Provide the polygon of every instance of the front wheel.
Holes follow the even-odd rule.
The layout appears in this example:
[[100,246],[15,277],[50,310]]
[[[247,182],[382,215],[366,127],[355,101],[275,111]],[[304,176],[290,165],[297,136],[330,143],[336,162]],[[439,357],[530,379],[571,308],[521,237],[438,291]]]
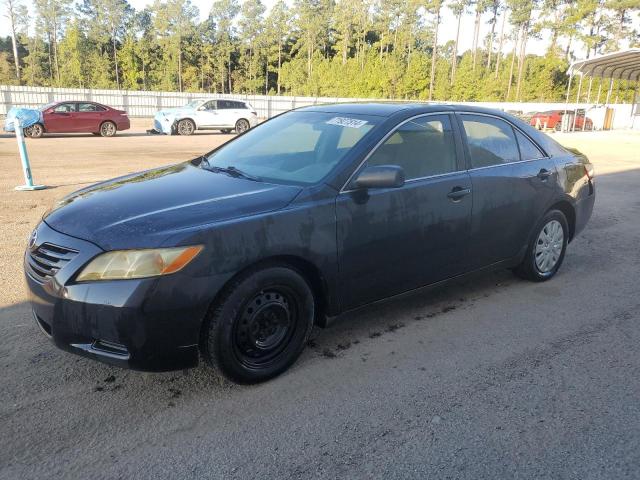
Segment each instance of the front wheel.
[[258,383],[277,376],[293,364],[303,350],[313,325],[315,303],[312,291],[303,277],[295,270],[286,266],[272,266],[253,271],[243,275],[229,286],[223,296],[208,316],[203,339],[203,354],[210,365],[219,369],[227,378],[240,383]]
[[183,119],[178,122],[176,127],[178,135],[187,135],[185,136],[192,135],[195,131],[195,123],[191,120],[187,119]]
[[545,281],[551,278],[556,274],[562,263],[564,258],[568,241],[569,228],[565,215],[560,210],[550,210],[542,219],[537,226],[522,263],[513,271],[522,278],[534,281]]
[[116,130],[116,125],[112,122],[108,121],[101,123],[100,130],[100,135],[103,137],[112,137],[116,134],[117,128]]
[[37,123],[33,125],[24,129],[24,134],[29,137],[32,138],[41,138],[44,132],[44,129],[41,124]]
[[235,129],[236,133],[241,134],[245,132],[250,129],[250,125],[248,121],[245,119],[241,119],[236,122]]

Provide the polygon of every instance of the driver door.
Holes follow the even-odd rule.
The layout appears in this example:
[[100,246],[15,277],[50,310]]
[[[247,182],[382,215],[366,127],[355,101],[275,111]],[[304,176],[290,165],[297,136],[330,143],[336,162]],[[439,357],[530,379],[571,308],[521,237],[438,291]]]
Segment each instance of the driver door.
[[77,106],[75,102],[64,102],[53,107],[43,114],[43,117],[46,131],[50,133],[63,133],[76,131],[76,118],[74,117]]
[[220,126],[219,113],[217,109],[216,100],[211,100],[207,102],[198,107],[195,113],[196,121],[199,127],[208,128]]
[[403,187],[359,190],[346,187],[336,198],[337,238],[343,308],[348,309],[442,280],[464,272],[468,263],[467,249],[470,232],[472,199],[470,177],[464,169],[461,144],[451,114],[429,114],[402,123],[369,157],[362,167],[382,165],[399,165],[404,169],[406,180]]

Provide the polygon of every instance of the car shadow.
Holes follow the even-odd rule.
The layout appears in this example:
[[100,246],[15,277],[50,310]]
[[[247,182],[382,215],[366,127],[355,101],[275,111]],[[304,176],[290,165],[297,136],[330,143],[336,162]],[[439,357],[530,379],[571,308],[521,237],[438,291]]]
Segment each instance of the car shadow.
[[[162,373],[145,373],[122,369],[70,354],[57,349],[41,332],[33,320],[30,306],[26,301],[0,309],[0,328],[18,330],[21,338],[11,339],[13,364],[28,367],[30,376],[42,379],[44,389],[57,389],[70,379],[95,393],[135,390],[143,386],[152,398],[164,399],[166,406],[171,406],[178,397],[182,400],[218,390],[253,388],[235,385],[215,373],[202,359],[199,366],[190,370]],[[396,331],[418,322],[425,324],[434,320],[438,317],[460,309],[472,308],[476,300],[489,297],[494,292],[520,281],[509,272],[503,270],[481,275],[477,274],[454,280],[441,286],[421,289],[344,314],[327,329],[315,327],[301,357],[285,375],[294,375],[313,363],[334,359],[346,354],[348,350],[360,344],[374,348],[376,343],[387,341]],[[65,372],[64,379],[56,372]]]

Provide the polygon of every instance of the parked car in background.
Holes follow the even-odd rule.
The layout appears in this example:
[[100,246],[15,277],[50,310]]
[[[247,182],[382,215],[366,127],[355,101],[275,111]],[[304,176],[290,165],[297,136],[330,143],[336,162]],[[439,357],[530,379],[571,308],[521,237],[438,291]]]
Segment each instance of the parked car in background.
[[86,101],[64,101],[49,103],[39,108],[41,115],[40,121],[24,129],[25,135],[36,139],[47,133],[91,133],[98,136],[109,137],[114,136],[116,132],[131,128],[127,112],[94,102]]
[[257,112],[249,103],[237,100],[207,99],[199,99],[190,102],[182,107],[161,110],[154,118],[154,127],[157,132],[185,135],[191,135],[197,130],[219,130],[223,133],[230,133],[233,129],[238,133],[243,133],[258,124]]
[[115,179],[80,190],[60,200],[32,232],[23,261],[35,322],[62,349],[108,363],[143,370],[170,370],[195,366],[201,356],[236,382],[261,382],[286,370],[303,351],[314,323],[325,327],[331,318],[366,304],[482,269],[511,268],[521,277],[538,282],[551,279],[560,268],[569,242],[583,229],[591,215],[595,198],[594,168],[583,154],[569,150],[525,123],[501,112],[463,105],[387,103],[317,105],[281,114],[210,152],[192,160]]
[[[530,120],[530,125],[540,129],[548,128],[560,131],[562,127],[562,119],[565,113],[565,110],[552,110],[535,113]],[[569,128],[570,129],[574,128],[578,130],[582,130],[584,125],[584,130],[593,130],[593,123],[591,119],[587,117],[581,112],[578,113],[575,119],[575,128],[572,119],[575,114],[574,110],[567,110],[566,113],[571,118]]]

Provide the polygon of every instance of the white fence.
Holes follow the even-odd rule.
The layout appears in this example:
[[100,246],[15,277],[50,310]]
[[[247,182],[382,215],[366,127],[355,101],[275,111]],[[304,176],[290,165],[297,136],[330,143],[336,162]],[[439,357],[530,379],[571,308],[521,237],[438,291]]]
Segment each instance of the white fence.
[[[248,101],[262,118],[268,118],[293,108],[317,104],[353,101],[372,101],[372,99],[355,98],[275,96],[232,94],[215,94],[114,90],[80,89],[71,89],[44,87],[0,86],[0,115],[5,115],[10,108],[16,106],[32,108],[54,101],[69,100],[81,100],[94,101],[125,110],[133,117],[152,117],[159,109],[181,106],[193,99],[206,98],[222,98]],[[525,113],[566,108],[564,103],[516,103],[494,102],[466,102],[469,104]],[[633,109],[631,104],[619,104],[609,106],[615,109],[613,128],[627,128],[640,126],[640,120],[633,121],[634,117],[640,115],[640,108]],[[589,110],[593,110],[594,105],[581,104],[577,106],[570,102],[568,109],[579,108],[587,110],[587,115],[591,117]],[[601,124],[597,118],[593,118],[595,127]]]

